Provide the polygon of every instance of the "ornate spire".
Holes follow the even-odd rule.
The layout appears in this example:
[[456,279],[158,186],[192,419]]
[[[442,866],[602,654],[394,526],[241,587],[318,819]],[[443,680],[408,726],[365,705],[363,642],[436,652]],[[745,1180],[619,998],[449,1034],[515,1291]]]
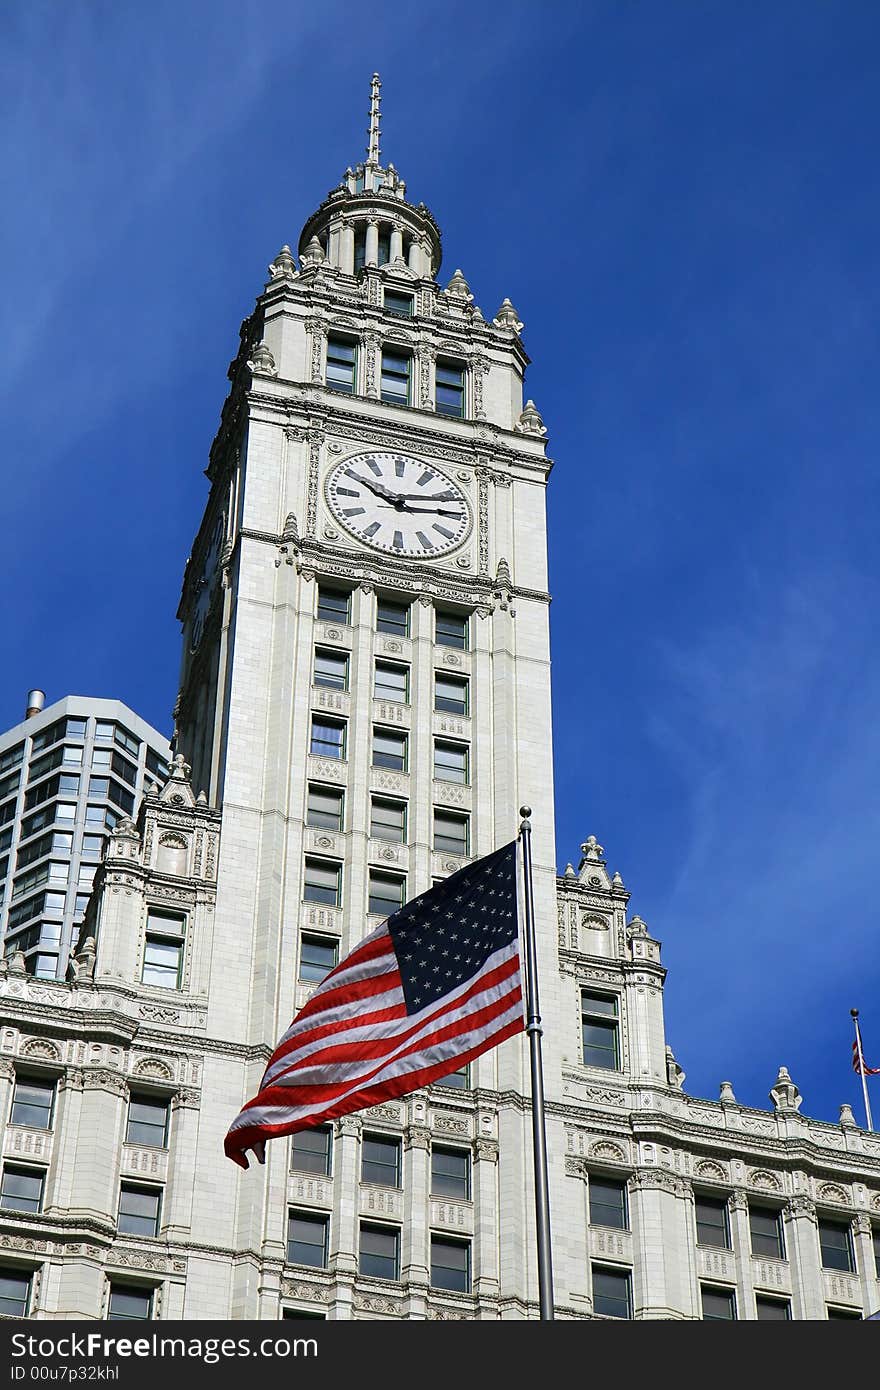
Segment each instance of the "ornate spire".
[[370,120],[368,133],[367,164],[376,167],[380,166],[380,94],[381,82],[378,73],[374,73],[371,80]]

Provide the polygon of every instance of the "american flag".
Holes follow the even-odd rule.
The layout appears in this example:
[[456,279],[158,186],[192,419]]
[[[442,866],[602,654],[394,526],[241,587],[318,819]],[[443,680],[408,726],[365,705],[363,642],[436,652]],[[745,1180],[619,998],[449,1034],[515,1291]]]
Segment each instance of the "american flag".
[[880,1068],[874,1068],[867,1066],[862,1058],[862,1065],[860,1068],[859,1059],[859,1053],[857,1044],[854,1040],[852,1044],[852,1066],[856,1074],[867,1076],[872,1075],[880,1075]]
[[264,1074],[259,1091],[234,1120],[225,1139],[225,1154],[246,1169],[248,1148],[263,1162],[265,1140],[303,1130],[413,1091],[447,1075],[524,1028],[518,933],[517,841],[465,867],[405,905],[359,943],[322,981],[277,1045]]

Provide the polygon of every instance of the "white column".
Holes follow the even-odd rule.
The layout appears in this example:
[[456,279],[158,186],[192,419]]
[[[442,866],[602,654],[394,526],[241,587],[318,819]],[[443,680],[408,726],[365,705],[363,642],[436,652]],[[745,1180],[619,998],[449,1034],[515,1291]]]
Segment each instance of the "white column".
[[824,1290],[820,1265],[816,1210],[812,1200],[804,1196],[797,1196],[790,1199],[785,1208],[786,1246],[792,1267],[793,1317],[800,1320],[821,1320],[826,1318]]
[[341,251],[342,247],[342,224],[340,220],[330,224],[328,242],[328,263],[339,268],[342,263]]
[[334,1149],[334,1203],[332,1212],[329,1248],[329,1265],[335,1276],[335,1318],[339,1320],[351,1320],[353,1303],[353,1282],[357,1273],[358,1219],[360,1192],[360,1139],[362,1123],[358,1117],[351,1115],[338,1120]]
[[172,1115],[168,1172],[169,1178],[163,1220],[164,1232],[170,1240],[189,1236],[192,1224],[193,1195],[196,1182],[199,1106],[198,1093],[182,1089],[172,1099]]
[[[479,1138],[473,1144],[472,1192],[474,1208],[474,1231],[471,1256],[472,1264],[473,1292],[479,1300],[488,1299],[497,1300],[500,1290],[498,1262],[498,1219],[497,1180],[499,1156],[499,1144],[494,1140]],[[494,1319],[497,1315],[494,1307],[484,1315]]]
[[422,275],[421,262],[421,251],[420,244],[415,237],[410,244],[408,255],[408,261],[409,267],[416,275]]
[[854,1218],[852,1228],[857,1272],[862,1291],[863,1310],[866,1317],[880,1309],[880,1280],[877,1273],[873,1242],[873,1229],[870,1219],[866,1213],[859,1213]]
[[751,1240],[747,1197],[744,1191],[737,1190],[732,1193],[729,1200],[730,1219],[736,1276],[737,1292],[737,1318],[741,1320],[750,1320],[756,1318],[754,1287],[751,1257]]
[[402,259],[403,253],[403,240],[402,225],[399,223],[395,223],[392,228],[390,242],[390,260]]
[[354,273],[355,234],[353,225],[347,220],[342,225],[340,267],[346,273],[350,275]]
[[369,218],[367,224],[365,250],[365,265],[378,265],[378,241],[379,235],[378,224],[378,220],[374,218]]
[[425,1126],[409,1125],[404,1132],[403,1184],[409,1207],[410,1219],[402,1225],[402,1281],[409,1286],[410,1294],[409,1317],[425,1317],[429,1280],[429,1210],[430,1132]]

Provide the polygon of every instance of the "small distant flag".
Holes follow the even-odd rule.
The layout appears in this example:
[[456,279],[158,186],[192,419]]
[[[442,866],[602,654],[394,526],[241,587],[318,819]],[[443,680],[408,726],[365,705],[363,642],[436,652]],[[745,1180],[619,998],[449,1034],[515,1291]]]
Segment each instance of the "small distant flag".
[[516,841],[466,866],[397,910],[328,974],[292,1022],[271,1056],[258,1092],[234,1120],[225,1139],[225,1155],[246,1169],[248,1148],[263,1162],[266,1140],[303,1130],[413,1091],[442,1078],[525,1027],[520,964]]
[[860,1067],[860,1062],[858,1045],[855,1040],[852,1044],[852,1068],[857,1075],[869,1076],[874,1075],[880,1075],[880,1067],[876,1068],[870,1067],[865,1063],[863,1058]]

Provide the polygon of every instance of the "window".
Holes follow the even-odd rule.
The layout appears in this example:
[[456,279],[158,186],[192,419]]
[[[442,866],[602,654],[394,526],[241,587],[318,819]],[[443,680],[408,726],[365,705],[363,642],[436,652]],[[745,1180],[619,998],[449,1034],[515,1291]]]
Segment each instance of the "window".
[[438,414],[462,418],[465,414],[465,375],[463,367],[448,361],[438,360],[436,366],[436,409]]
[[590,1224],[624,1230],[628,1229],[628,1219],[626,1185],[623,1181],[589,1176],[589,1198]]
[[707,1320],[736,1320],[736,1311],[735,1296],[734,1291],[700,1285],[702,1309],[702,1319]]
[[405,406],[409,404],[410,390],[411,356],[399,351],[383,348],[381,360],[381,398],[383,402]]
[[409,667],[378,661],[375,665],[374,688],[373,694],[375,699],[404,703],[408,703],[409,695]]
[[299,979],[304,982],[319,983],[338,962],[338,941],[333,939],[303,934],[301,940]]
[[32,753],[47,747],[64,737],[65,729],[65,720],[60,720],[33,736],[31,748]]
[[465,1293],[469,1293],[471,1285],[470,1264],[470,1246],[468,1242],[450,1240],[446,1238],[431,1235],[431,1252],[430,1283],[432,1287]]
[[384,295],[384,305],[385,311],[396,316],[413,317],[413,297],[410,295],[386,289]]
[[434,809],[434,851],[441,853],[449,853],[460,856],[467,856],[469,852],[469,816]]
[[435,779],[463,784],[468,783],[468,746],[435,739],[434,752],[434,765],[433,774]]
[[756,1295],[756,1312],[757,1320],[791,1320],[791,1309],[789,1301],[775,1298]]
[[112,749],[95,747],[92,754],[92,760],[91,767],[93,771],[109,772],[110,768],[112,753]]
[[10,1166],[4,1166],[0,1188],[0,1207],[33,1213],[42,1211],[45,1170]]
[[410,605],[379,598],[377,605],[377,631],[401,637],[409,637]]
[[349,658],[347,653],[338,652],[319,648],[315,650],[313,683],[317,686],[321,686],[344,691],[348,689]]
[[408,735],[404,733],[374,726],[373,736],[372,766],[399,771],[407,771]]
[[185,929],[185,916],[148,909],[146,941],[142,977],[142,983],[162,988],[179,989],[183,956],[183,937]]
[[398,1230],[384,1226],[362,1224],[360,1230],[360,1243],[359,1274],[392,1280],[397,1280],[399,1276],[399,1256],[400,1234]]
[[827,1319],[837,1319],[862,1320],[862,1314],[858,1311],[836,1307],[827,1307]]
[[398,1138],[367,1134],[363,1136],[362,1155],[361,1181],[393,1188],[400,1188],[401,1160],[401,1144]]
[[470,1157],[467,1150],[443,1147],[434,1145],[431,1152],[431,1196],[446,1197],[470,1200]]
[[163,1149],[167,1147],[169,1104],[167,1100],[153,1097],[132,1095],[129,1104],[126,1138],[127,1143]]
[[88,790],[89,796],[102,797],[106,797],[109,795],[110,783],[109,778],[92,776],[89,781]]
[[695,1199],[695,1206],[697,1237],[698,1245],[727,1249],[731,1248],[730,1243],[727,1199],[707,1197],[696,1194]]
[[581,998],[583,1054],[585,1065],[614,1070],[619,1068],[618,1042],[617,997],[595,994],[589,991],[582,991]]
[[319,583],[318,588],[317,616],[320,621],[331,622],[342,625],[350,625],[350,618],[351,596],[350,592],[329,587]]
[[27,972],[35,978],[42,979],[54,979],[57,973],[58,961],[58,956],[39,953],[37,955],[28,957],[26,961]]
[[437,1086],[454,1089],[469,1089],[470,1083],[469,1064],[466,1064],[454,1072],[436,1080],[433,1084]]
[[768,1256],[779,1259],[785,1259],[785,1252],[781,1213],[778,1209],[753,1205],[749,1203],[749,1219],[751,1238],[751,1247],[753,1255]]
[[853,1273],[855,1269],[849,1223],[820,1219],[818,1225],[822,1267]]
[[450,713],[462,716],[467,716],[469,712],[469,681],[465,678],[453,677],[437,672],[435,676],[435,690],[434,707],[436,711]]
[[30,1303],[32,1274],[8,1266],[0,1266],[0,1316],[24,1318],[28,1314]]
[[381,266],[388,263],[390,259],[390,230],[380,226],[378,235],[377,258],[377,264]]
[[336,760],[344,760],[346,755],[346,725],[344,721],[330,720],[313,715],[311,729],[310,753],[314,755]]
[[330,1176],[331,1170],[332,1130],[328,1124],[316,1129],[301,1131],[291,1137],[290,1171],[311,1173],[322,1176]]
[[343,829],[344,795],[343,790],[311,783],[308,788],[307,825],[338,831]]
[[163,781],[167,780],[169,772],[169,766],[167,760],[161,757],[152,749],[148,747],[145,756],[146,769],[152,773]]
[[22,761],[23,757],[24,747],[24,743],[20,743],[0,754],[0,773],[5,772],[11,768],[18,766]]
[[136,785],[137,775],[137,771],[136,767],[118,753],[114,751],[111,760],[111,767],[113,772],[130,786]]
[[593,1298],[593,1312],[598,1316],[614,1317],[628,1319],[632,1317],[631,1304],[631,1282],[629,1272],[593,1265],[592,1270]]
[[299,1212],[289,1212],[288,1223],[287,1258],[289,1263],[302,1264],[318,1268],[326,1268],[329,1228],[329,1216],[315,1213]]
[[386,917],[400,909],[405,901],[405,878],[371,869],[369,873],[369,882],[368,889],[369,895],[368,912]]
[[111,1282],[107,1320],[147,1320],[152,1319],[153,1291],[129,1285]]
[[141,741],[121,726],[117,726],[114,735],[114,741],[136,758],[138,755]]
[[63,753],[62,765],[69,767],[81,767],[83,758],[83,748],[77,747],[64,746]]
[[371,802],[370,837],[398,843],[406,843],[407,807],[406,803],[378,797],[372,797]]
[[47,1131],[52,1129],[53,1112],[55,1093],[55,1082],[24,1078],[16,1078],[14,1089],[10,1123]]
[[468,617],[437,609],[435,615],[435,644],[462,650],[468,650]]
[[102,854],[105,841],[103,836],[86,834],[83,838],[82,847],[82,856],[90,858],[100,858]]
[[289,1320],[327,1320],[327,1314],[311,1310],[283,1308],[282,1311],[282,1319]]
[[117,1229],[121,1233],[151,1237],[158,1235],[161,1204],[161,1189],[153,1187],[145,1187],[122,1182],[120,1189]]
[[114,736],[115,726],[111,723],[99,721],[96,724],[95,737],[96,741],[112,741]]
[[341,899],[341,877],[342,865],[307,857],[305,861],[303,900],[333,906],[339,906]]
[[356,379],[356,343],[329,334],[327,341],[326,374],[326,384],[330,388],[350,394],[355,393]]
[[21,773],[17,771],[0,780],[0,800],[4,799],[18,789]]

